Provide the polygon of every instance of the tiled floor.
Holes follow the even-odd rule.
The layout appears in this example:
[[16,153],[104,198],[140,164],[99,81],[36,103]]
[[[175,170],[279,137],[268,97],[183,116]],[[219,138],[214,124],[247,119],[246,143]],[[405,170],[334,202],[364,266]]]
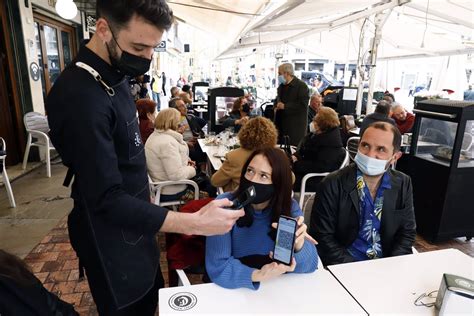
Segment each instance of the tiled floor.
[[[44,284],[46,288],[58,294],[64,300],[72,303],[81,315],[97,315],[96,309],[91,296],[86,280],[78,281],[78,263],[74,252],[69,243],[66,224],[66,215],[71,209],[72,204],[69,198],[69,189],[61,186],[65,173],[65,168],[59,165],[53,165],[52,178],[46,178],[44,167],[36,170],[12,183],[18,206],[16,210],[8,207],[8,201],[3,189],[0,193],[0,247],[24,258],[35,274]],[[415,243],[415,248],[421,252],[449,248],[457,248],[469,255],[474,257],[474,243],[458,239],[434,245],[430,244],[418,236]],[[167,272],[166,254],[164,250],[164,236],[159,233],[158,238],[161,251],[161,265],[166,283],[168,279]],[[191,284],[200,283],[200,276],[196,275],[191,278]]]

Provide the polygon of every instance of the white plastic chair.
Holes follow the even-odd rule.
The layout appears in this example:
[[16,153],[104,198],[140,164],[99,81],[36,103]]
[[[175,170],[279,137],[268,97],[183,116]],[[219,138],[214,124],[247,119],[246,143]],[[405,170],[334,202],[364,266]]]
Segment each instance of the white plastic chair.
[[29,112],[24,115],[24,123],[28,136],[27,143],[22,166],[23,170],[26,169],[29,154],[31,146],[41,147],[45,148],[46,155],[46,159],[47,177],[51,177],[50,151],[55,149],[50,140],[48,134],[49,130],[49,125],[46,116],[40,113],[36,112]]
[[181,269],[176,269],[176,272],[178,276],[178,286],[187,286],[191,285],[191,284],[185,272]]
[[5,164],[6,154],[6,144],[3,138],[1,136],[0,138],[0,146],[1,144],[0,153],[0,158],[2,165],[2,169],[0,173],[1,173],[3,180],[7,193],[10,204],[11,207],[15,209],[16,205],[11,186],[7,173]]
[[149,176],[150,193],[151,192],[155,199],[155,204],[162,207],[166,207],[170,206],[176,211],[176,207],[180,205],[185,204],[185,201],[179,200],[181,199],[163,202],[160,201],[161,192],[164,187],[172,185],[178,185],[183,184],[192,186],[194,190],[194,199],[197,200],[199,199],[199,188],[196,182],[187,179],[174,181],[167,181],[153,182]]
[[[301,209],[304,211],[304,199],[305,195],[310,195],[310,197],[308,200],[314,195],[315,195],[315,192],[306,192],[306,183],[310,178],[317,177],[323,177],[327,176],[330,172],[325,172],[323,173],[309,173],[304,176],[301,182],[301,186],[299,204]],[[339,168],[340,169],[344,168],[345,166],[349,164],[350,158],[349,153],[346,149],[345,152],[345,157]]]
[[350,155],[350,159],[353,160],[358,151],[359,141],[360,143],[360,137],[358,136],[353,136],[355,137],[350,137],[347,141],[346,148],[348,151]]

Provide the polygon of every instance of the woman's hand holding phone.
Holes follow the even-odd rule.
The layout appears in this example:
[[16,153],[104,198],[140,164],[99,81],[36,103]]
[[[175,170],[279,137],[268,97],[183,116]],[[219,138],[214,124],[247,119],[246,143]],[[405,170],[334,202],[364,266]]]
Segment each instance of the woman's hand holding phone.
[[[254,270],[252,274],[252,282],[260,282],[265,281],[271,279],[288,272],[293,272],[296,266],[296,261],[293,257],[290,266],[283,264],[275,262],[270,263],[265,265],[260,269]],[[270,252],[270,257],[273,258],[273,254],[274,253]]]
[[[297,222],[297,227],[295,235],[295,245],[294,250],[295,252],[299,252],[302,248],[304,244],[304,240],[306,239],[313,244],[316,245],[317,243],[307,232],[307,226],[304,222],[304,216],[300,216],[296,218]],[[272,227],[276,229],[278,225],[277,223],[272,223]]]

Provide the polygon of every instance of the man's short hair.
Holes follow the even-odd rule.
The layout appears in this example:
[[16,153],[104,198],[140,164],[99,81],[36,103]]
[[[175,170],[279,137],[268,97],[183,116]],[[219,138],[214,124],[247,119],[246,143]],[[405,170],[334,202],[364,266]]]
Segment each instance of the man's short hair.
[[174,94],[178,91],[179,91],[179,88],[175,86],[174,86],[172,87],[171,87],[170,91],[172,98]]
[[168,5],[165,0],[97,0],[96,5],[96,18],[104,17],[114,29],[119,30],[127,26],[129,22],[135,14],[154,26],[161,30],[169,30],[174,21],[173,13],[171,9]]
[[401,134],[398,128],[392,124],[387,122],[378,121],[371,124],[364,130],[360,136],[361,141],[363,137],[363,136],[369,128],[373,128],[385,131],[391,131],[393,135],[393,140],[392,144],[394,148],[394,153],[398,152],[400,151],[401,143]]
[[391,105],[392,111],[396,110],[396,109],[400,108],[404,109],[404,108],[399,102],[395,102],[395,100]]
[[177,109],[177,101],[182,100],[180,97],[175,97],[169,100],[169,105],[168,103],[169,108],[173,108]]
[[312,94],[310,98],[311,99],[318,97],[322,99],[322,97],[320,93],[318,92],[316,92]]
[[183,86],[181,90],[184,92],[189,92],[191,90],[191,86],[186,84],[184,85]]
[[390,112],[391,108],[391,107],[390,103],[384,100],[380,100],[382,101],[379,101],[374,111],[375,112],[381,114],[386,115],[388,116]]
[[282,71],[280,72],[286,73],[290,75],[294,76],[294,69],[292,64],[290,63],[284,63],[280,65],[279,68]]

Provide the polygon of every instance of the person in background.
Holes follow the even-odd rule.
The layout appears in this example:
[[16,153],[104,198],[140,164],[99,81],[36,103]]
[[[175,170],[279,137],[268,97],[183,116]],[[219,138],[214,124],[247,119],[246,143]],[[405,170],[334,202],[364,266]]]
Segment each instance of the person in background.
[[28,316],[45,315],[79,316],[72,305],[59,299],[56,295],[50,292],[44,287],[39,279],[32,273],[27,265],[19,258],[1,249],[0,250],[0,314],[5,316],[14,315]]
[[325,177],[320,184],[316,194],[316,199],[312,209],[309,232],[318,242],[318,253],[325,266],[335,264],[402,255],[411,253],[416,234],[416,227],[413,203],[412,185],[410,177],[389,167],[400,158],[401,134],[395,126],[386,122],[374,122],[362,134],[354,164],[348,166]]
[[162,81],[161,83],[162,78],[159,72],[155,72],[155,73],[152,78],[151,85],[150,83],[152,94],[153,99],[156,103],[156,111],[160,111],[161,106],[161,102],[160,95],[162,92]]
[[463,100],[466,101],[474,101],[474,90],[472,89],[472,85],[469,85],[467,90],[464,91],[463,96]]
[[233,127],[236,134],[244,124],[247,123],[250,118],[249,114],[250,112],[250,105],[249,105],[246,97],[243,96],[236,99],[233,104],[231,112],[229,113],[229,117],[223,122],[224,128]]
[[393,125],[395,125],[395,121],[391,118],[389,116],[391,111],[391,107],[390,103],[384,100],[380,100],[382,101],[379,101],[373,113],[370,114],[364,117],[360,129],[360,135],[362,135],[365,129],[371,124],[378,121],[387,122]]
[[264,148],[272,148],[276,146],[278,133],[273,123],[269,119],[261,117],[256,117],[249,120],[240,130],[238,134],[238,138],[240,143],[240,148],[228,152],[222,165],[213,175],[210,182],[216,187],[222,187],[225,192],[236,190],[240,182],[241,172],[245,163],[254,150],[258,150]]
[[[317,270],[318,258],[315,246],[310,241],[305,240],[306,230],[303,214],[296,201],[291,198],[292,190],[292,179],[289,161],[284,152],[277,148],[266,148],[254,152],[247,160],[241,172],[239,188],[234,192],[225,193],[217,198],[234,198],[251,186],[255,187],[256,197],[252,204],[245,207],[246,215],[233,228],[230,232],[223,235],[206,238],[206,246],[205,263],[207,272],[211,280],[218,285],[228,289],[241,288],[258,289],[261,283],[277,277],[285,273],[309,273]],[[294,256],[290,266],[272,262],[273,252],[275,244],[275,228],[281,214],[296,219],[298,224],[294,246]]]
[[406,111],[406,110],[401,104],[397,102],[393,102],[392,105],[392,119],[394,119],[395,123],[399,130],[401,134],[410,133],[412,130],[414,123],[415,119],[415,115]]
[[184,85],[183,86],[181,91],[178,95],[185,103],[188,107],[189,106],[192,104],[193,100],[193,96],[191,88],[192,87],[186,84]]
[[279,84],[277,98],[275,120],[279,133],[279,143],[281,143],[284,136],[289,135],[291,145],[297,146],[301,140],[306,134],[307,128],[309,92],[306,83],[295,77],[294,72],[293,65],[289,63],[286,63],[279,66],[278,70],[279,80]]
[[323,100],[322,96],[318,93],[314,93],[310,98],[310,101],[308,109],[308,121],[310,125],[313,121],[314,118],[323,104]]
[[[294,191],[300,191],[301,181],[304,176],[309,173],[316,173],[331,172],[339,169],[345,157],[345,150],[341,138],[341,134],[339,130],[340,121],[337,114],[333,109],[326,107],[321,107],[310,125],[310,133],[304,137],[298,149],[292,157],[293,163],[293,171],[297,177],[294,186]],[[320,179],[312,178],[307,183],[307,191],[316,192],[316,186]]]
[[387,90],[384,94],[383,99],[384,100],[388,102],[390,104],[394,102],[395,100],[394,95],[390,93]]
[[162,81],[162,90],[165,97],[166,95],[166,88],[167,80],[166,82],[167,78],[165,72],[162,72],[162,77],[161,75],[162,79],[161,77]]
[[149,99],[140,99],[135,102],[136,104],[139,120],[140,136],[141,134],[142,143],[145,144],[148,138],[154,130],[155,113],[156,109],[156,104],[153,100]]
[[[148,172],[151,179],[155,182],[161,181],[191,179],[196,175],[195,162],[190,159],[188,146],[183,139],[183,135],[177,131],[180,121],[180,114],[175,108],[168,108],[159,112],[155,122],[155,130],[148,139],[145,145],[145,152]],[[167,201],[176,200],[186,193],[187,186],[183,184],[181,185],[167,186],[163,188],[160,199],[162,201]]]
[[181,94],[181,89],[178,87],[174,86],[170,89],[171,97],[172,98],[180,97],[179,96],[180,92]]

